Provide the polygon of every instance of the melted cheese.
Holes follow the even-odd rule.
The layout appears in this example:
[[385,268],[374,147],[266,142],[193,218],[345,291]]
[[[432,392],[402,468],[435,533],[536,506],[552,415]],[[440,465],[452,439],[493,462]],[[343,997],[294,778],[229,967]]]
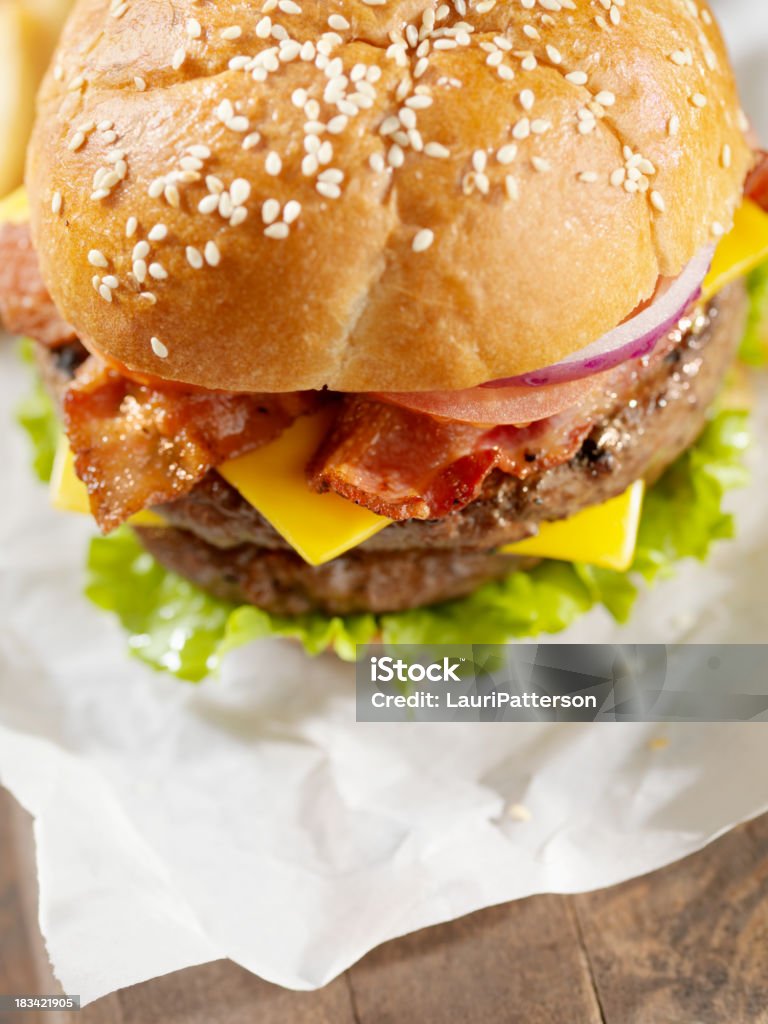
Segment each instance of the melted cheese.
[[734,225],[730,233],[721,240],[715,252],[712,267],[704,282],[702,291],[704,300],[708,301],[727,285],[744,276],[768,258],[768,215],[758,206],[749,200],[744,200],[734,216]]
[[542,524],[538,535],[501,548],[504,553],[579,562],[625,572],[633,562],[644,492],[644,481],[637,481],[621,495],[600,505],[586,508],[568,519]]
[[327,410],[314,415],[300,417],[277,440],[218,468],[218,472],[253,506],[257,509],[310,565],[321,565],[355,547],[390,524],[391,520],[373,513],[334,493],[317,494],[308,488],[305,476],[305,468],[329,427],[330,415]]

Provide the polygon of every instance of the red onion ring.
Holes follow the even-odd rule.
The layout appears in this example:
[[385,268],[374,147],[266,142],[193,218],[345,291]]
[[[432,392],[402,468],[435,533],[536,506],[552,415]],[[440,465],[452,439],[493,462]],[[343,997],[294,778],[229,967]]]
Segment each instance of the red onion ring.
[[579,379],[613,368],[623,362],[648,355],[659,340],[675,327],[691,304],[700,296],[704,279],[711,265],[715,245],[708,245],[698,252],[677,278],[663,281],[650,304],[593,343],[554,365],[521,375],[485,383],[481,386],[487,388],[501,388],[517,385],[536,387]]

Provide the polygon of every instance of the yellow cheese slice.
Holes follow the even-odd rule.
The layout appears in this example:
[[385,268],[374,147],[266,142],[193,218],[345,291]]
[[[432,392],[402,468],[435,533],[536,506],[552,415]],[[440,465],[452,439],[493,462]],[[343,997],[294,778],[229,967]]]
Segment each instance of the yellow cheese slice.
[[636,481],[621,495],[600,505],[586,509],[565,520],[542,524],[539,534],[501,549],[504,553],[524,555],[589,564],[625,572],[633,562],[644,492],[644,481]]
[[253,452],[218,467],[218,471],[251,505],[255,507],[310,565],[321,565],[355,547],[390,524],[391,520],[359,506],[335,493],[318,494],[308,488],[304,470],[321,441],[330,423],[330,411],[326,410],[316,414],[299,418],[275,441]]
[[[90,503],[85,485],[76,474],[74,464],[74,456],[66,439],[63,435],[57,448],[50,483],[51,504],[58,510],[90,515]],[[153,512],[146,510],[135,514],[129,521],[130,525],[164,526],[166,521]]]
[[751,201],[745,199],[735,214],[734,225],[730,233],[721,240],[716,249],[711,269],[703,284],[703,299],[707,301],[729,284],[748,273],[768,258],[768,215],[761,208]]
[[11,224],[23,223],[29,220],[29,208],[27,192],[23,185],[1,199],[0,200],[0,226],[6,223],[13,223]]

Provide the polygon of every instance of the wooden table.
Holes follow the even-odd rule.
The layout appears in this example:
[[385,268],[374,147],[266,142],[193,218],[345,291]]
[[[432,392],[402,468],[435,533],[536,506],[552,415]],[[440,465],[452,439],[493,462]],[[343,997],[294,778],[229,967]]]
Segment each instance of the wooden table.
[[[296,993],[276,988],[224,960],[118,992],[89,1006],[79,1015],[19,1013],[1,1024],[271,1024],[552,1024],[768,1024],[768,815],[730,833],[704,851],[666,869],[614,888],[575,897],[541,896],[494,908],[384,944],[319,993]],[[56,992],[37,929],[29,818],[0,790],[0,992]]]

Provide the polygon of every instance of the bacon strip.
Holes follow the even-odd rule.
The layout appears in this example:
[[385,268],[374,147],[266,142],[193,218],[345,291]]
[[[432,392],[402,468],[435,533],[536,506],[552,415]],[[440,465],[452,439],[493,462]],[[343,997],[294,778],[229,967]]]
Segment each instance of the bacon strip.
[[438,518],[466,506],[477,497],[487,476],[495,467],[519,479],[569,460],[578,450],[591,429],[591,416],[566,414],[521,427],[507,426],[487,427],[442,420],[356,394],[345,399],[339,416],[308,470],[310,485],[319,492],[332,490],[376,512],[396,520]]
[[11,334],[27,334],[45,345],[54,348],[75,340],[77,334],[61,317],[43,283],[40,273],[38,259],[32,245],[29,224],[5,224],[0,227],[0,319]]
[[321,399],[314,393],[262,394],[246,395],[200,391],[162,390],[135,383],[113,371],[95,357],[91,357],[81,366],[64,396],[63,410],[66,429],[75,457],[75,469],[88,488],[93,516],[103,531],[108,532],[142,509],[167,502],[186,494],[215,466],[244,454],[274,439],[297,417],[314,409]]
[[481,426],[437,418],[364,395],[344,397],[336,422],[307,469],[310,486],[319,492],[332,491],[394,520],[439,518],[465,507],[479,496],[486,478],[495,468],[520,480],[569,461],[578,451],[596,422],[628,401],[644,375],[650,375],[680,339],[674,331],[660,341],[648,356],[621,364],[595,378],[584,379],[582,399],[576,405],[553,416],[524,426]]

